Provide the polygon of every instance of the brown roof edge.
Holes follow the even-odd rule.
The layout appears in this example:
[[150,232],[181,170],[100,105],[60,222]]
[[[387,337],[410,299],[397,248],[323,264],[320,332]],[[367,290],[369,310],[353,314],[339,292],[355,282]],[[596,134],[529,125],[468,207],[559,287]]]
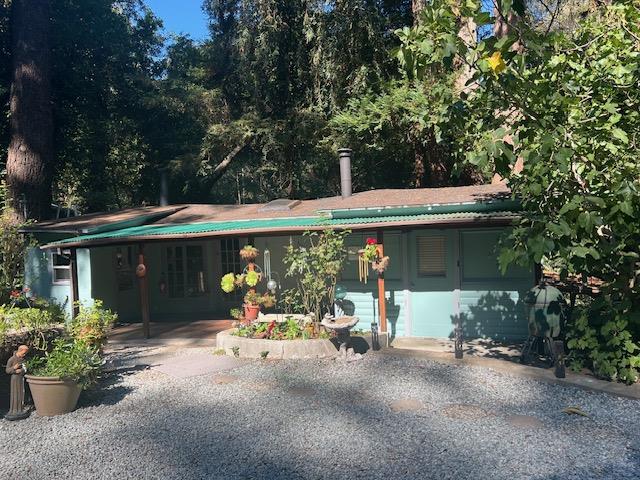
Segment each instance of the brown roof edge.
[[393,229],[404,229],[408,227],[439,228],[445,227],[484,226],[509,226],[516,220],[513,216],[496,216],[472,220],[468,219],[446,219],[431,221],[427,223],[422,220],[395,222],[380,222],[363,224],[322,226],[292,227],[229,230],[217,232],[205,232],[176,235],[176,234],[134,236],[126,237],[118,237],[99,239],[82,242],[52,243],[40,247],[41,249],[62,248],[86,248],[96,246],[102,246],[172,240],[173,241],[234,236],[246,236],[250,235],[265,236],[272,234],[283,234],[302,233],[306,231],[321,231],[327,228],[340,229],[361,230],[365,231],[380,228]]
[[139,217],[152,217],[153,222],[172,215],[186,208],[186,205],[175,205],[164,207],[153,206],[145,207],[139,207],[123,210],[111,212],[94,213],[61,219],[43,221],[19,228],[21,233],[45,233],[78,234],[86,233],[87,230],[97,229],[103,226],[131,221]]

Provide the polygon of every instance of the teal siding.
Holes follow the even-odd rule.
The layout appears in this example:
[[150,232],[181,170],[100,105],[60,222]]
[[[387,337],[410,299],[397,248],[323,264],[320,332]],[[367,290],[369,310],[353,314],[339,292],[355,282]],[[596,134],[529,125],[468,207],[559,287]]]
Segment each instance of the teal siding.
[[490,338],[498,340],[518,340],[527,337],[527,323],[525,315],[525,308],[522,301],[527,290],[532,285],[522,285],[521,290],[514,290],[517,286],[501,286],[497,284],[493,288],[485,284],[478,284],[474,286],[470,284],[465,284],[461,292],[460,305],[460,314],[465,338]]
[[[345,242],[348,250],[348,254],[340,283],[347,289],[348,293],[345,299],[345,313],[354,315],[359,317],[360,321],[357,328],[370,331],[372,321],[379,322],[377,274],[371,269],[367,284],[360,282],[358,278],[358,256],[357,251],[364,246],[368,237],[376,237],[376,232],[365,232],[363,233],[354,233],[348,236]],[[388,269],[385,273],[385,291],[388,328],[392,337],[406,335],[405,322],[406,314],[404,288],[402,283],[403,271],[403,234],[396,232],[384,232],[384,253],[390,257],[390,264]]]
[[[25,260],[25,286],[29,287],[33,295],[51,300],[66,307],[67,315],[71,316],[71,283],[54,284],[51,260],[51,252],[42,250],[38,248],[29,248],[26,253]],[[91,283],[91,254],[89,249],[77,249],[77,261],[79,300],[89,303],[92,301]]]
[[77,249],[76,253],[78,281],[78,300],[83,303],[88,305],[93,303],[94,298],[92,288],[92,264],[91,262],[93,254],[89,249]]
[[[445,230],[425,229],[412,231],[409,238],[409,272],[411,283],[412,329],[411,336],[447,338],[452,335],[457,312],[455,291],[456,275],[457,230]],[[418,241],[419,237],[444,237],[445,241],[445,271],[444,275],[420,276],[418,269]]]
[[527,324],[523,299],[528,289],[532,287],[534,281],[533,270],[517,267],[509,269],[503,276],[499,269],[497,259],[498,244],[501,230],[461,231],[461,265],[460,316],[465,338],[488,338],[511,341],[527,338]]
[[[516,340],[527,336],[527,326],[523,299],[526,292],[533,284],[533,269],[513,268],[503,276],[498,269],[496,248],[502,229],[440,229],[426,228],[403,232],[384,232],[385,253],[392,261],[385,275],[386,303],[389,332],[392,337],[406,336],[451,338],[456,322],[462,322],[465,338],[491,338],[499,340]],[[231,307],[237,307],[240,301],[223,293],[218,285],[222,274],[219,239],[205,239],[193,242],[149,243],[145,247],[152,321],[182,321],[200,318],[227,318]],[[137,277],[126,287],[119,284],[115,265],[116,249],[132,249],[131,276],[137,262],[138,246],[104,247],[77,250],[80,301],[89,302],[99,297],[107,307],[116,311],[124,322],[140,321],[139,287]],[[161,279],[167,282],[165,252],[166,246],[196,244],[204,246],[207,294],[197,297],[171,298],[160,290]],[[358,328],[369,330],[372,322],[379,321],[377,275],[372,270],[367,284],[359,282],[357,265],[358,251],[365,243],[367,236],[376,237],[374,232],[358,233],[347,236],[348,257],[340,282],[348,290],[343,310],[360,318]],[[53,285],[49,253],[33,247],[26,254],[25,284],[36,294],[66,305],[70,314],[70,285]],[[273,274],[283,289],[295,287],[295,279],[285,277],[284,254],[290,241],[296,244],[305,241],[299,236],[256,237],[254,243],[263,253],[266,248],[270,249]],[[420,275],[418,267],[418,239],[431,236],[440,236],[445,238],[445,274]],[[247,238],[240,238],[240,247],[247,243]]]
[[[341,282],[347,289],[348,293],[344,301],[344,310],[346,314],[358,316],[360,320],[356,328],[364,330],[370,330],[372,321],[378,322],[378,303],[377,280],[375,277],[370,279],[366,285],[358,282]],[[398,284],[398,282],[385,282],[386,292],[386,307],[389,332],[393,337],[405,335],[405,303],[404,292]]]
[[71,315],[70,294],[70,286],[67,284],[53,284],[52,279],[52,270],[50,256],[50,252],[45,251],[36,247],[27,249],[25,260],[25,286],[28,287],[33,295],[51,300],[65,307],[69,316]]

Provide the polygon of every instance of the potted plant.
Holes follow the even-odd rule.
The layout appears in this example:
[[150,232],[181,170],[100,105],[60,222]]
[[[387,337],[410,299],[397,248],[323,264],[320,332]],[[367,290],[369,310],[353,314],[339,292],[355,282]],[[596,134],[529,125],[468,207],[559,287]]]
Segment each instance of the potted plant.
[[252,321],[257,318],[262,306],[269,308],[275,305],[275,297],[270,294],[266,294],[262,295],[254,291],[248,291],[244,298],[244,315],[247,320]]
[[94,382],[100,370],[102,362],[97,349],[82,340],[67,337],[54,340],[53,350],[42,357],[33,359],[27,362],[27,372],[26,379],[29,384],[38,416],[52,416],[71,412],[75,409],[81,391],[86,388]]
[[251,245],[245,245],[239,252],[240,256],[244,261],[248,263],[252,262],[256,259],[259,254],[259,250]]

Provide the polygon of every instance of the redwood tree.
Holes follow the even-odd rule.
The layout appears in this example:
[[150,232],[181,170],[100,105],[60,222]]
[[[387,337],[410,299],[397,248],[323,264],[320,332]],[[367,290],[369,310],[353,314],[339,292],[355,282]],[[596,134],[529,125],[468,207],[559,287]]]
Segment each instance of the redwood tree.
[[6,167],[8,196],[16,216],[20,220],[45,218],[50,210],[53,167],[53,127],[50,76],[50,0],[13,0],[11,16],[12,40],[12,63],[13,73],[10,97],[10,120],[11,136]]

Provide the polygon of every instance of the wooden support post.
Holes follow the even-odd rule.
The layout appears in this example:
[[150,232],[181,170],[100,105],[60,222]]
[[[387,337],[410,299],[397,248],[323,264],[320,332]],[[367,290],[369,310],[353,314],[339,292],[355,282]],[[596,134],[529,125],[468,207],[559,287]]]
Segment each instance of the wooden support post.
[[79,312],[79,308],[78,304],[79,300],[78,272],[77,265],[77,256],[76,249],[72,248],[70,251],[70,297],[71,303],[72,319],[75,319]]
[[[385,286],[384,273],[378,273],[378,301],[380,332],[385,334],[387,331],[386,304]],[[381,259],[384,255],[383,238],[383,234],[382,230],[378,230],[377,233],[378,254]]]
[[139,244],[138,264],[136,270],[136,274],[139,280],[142,321],[143,325],[143,333],[145,338],[150,338],[150,314],[147,269],[145,262],[144,251],[144,244]]

